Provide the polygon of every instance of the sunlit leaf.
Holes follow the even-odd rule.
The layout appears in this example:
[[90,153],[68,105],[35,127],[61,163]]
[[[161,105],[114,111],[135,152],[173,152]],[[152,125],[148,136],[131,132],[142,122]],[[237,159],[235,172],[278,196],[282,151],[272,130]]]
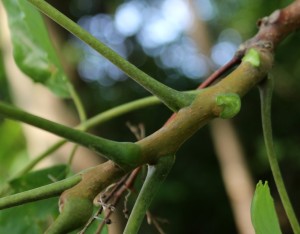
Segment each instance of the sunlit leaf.
[[63,71],[62,67],[51,42],[43,20],[39,12],[31,5],[27,1],[21,0],[3,0],[4,5],[7,13],[13,48],[14,58],[19,68],[35,82],[42,83],[57,95],[64,97],[69,97],[68,84],[68,80]]
[[254,227],[256,234],[281,234],[281,232],[278,219],[275,208],[273,199],[271,196],[269,187],[267,182],[266,181],[264,185],[260,180],[258,184],[257,184],[255,193],[253,199],[251,209],[251,215],[252,223]]

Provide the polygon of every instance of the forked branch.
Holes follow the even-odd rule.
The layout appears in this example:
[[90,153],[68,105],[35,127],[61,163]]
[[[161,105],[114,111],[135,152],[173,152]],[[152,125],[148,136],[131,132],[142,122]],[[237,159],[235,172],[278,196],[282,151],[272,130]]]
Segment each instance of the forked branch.
[[[60,200],[62,212],[59,217],[49,229],[47,233],[63,233],[83,225],[91,215],[92,203],[95,196],[106,187],[134,168],[146,163],[154,165],[167,155],[174,155],[180,146],[200,128],[216,117],[231,117],[238,113],[239,97],[243,96],[253,87],[260,83],[269,72],[273,63],[273,51],[284,38],[300,27],[300,0],[296,0],[284,9],[277,11],[259,21],[259,31],[256,36],[243,43],[237,53],[233,63],[226,67],[201,87],[208,85],[234,65],[238,65],[236,69],[217,84],[204,90],[196,95],[185,96],[185,101],[181,102],[182,95],[167,88],[149,80],[148,76],[142,73],[129,63],[124,62],[117,54],[111,51],[103,54],[106,58],[116,61],[116,65],[126,71],[128,75],[136,77],[135,80],[163,100],[167,106],[178,112],[175,117],[160,129],[148,137],[130,145],[139,151],[137,155],[138,159],[131,161],[130,167],[121,167],[129,163],[118,160],[119,165],[109,161],[83,173],[82,180],[76,185],[63,193]],[[91,40],[91,35],[77,28],[73,33],[78,37],[89,39],[88,44],[96,50],[103,49],[103,45]],[[67,28],[69,23],[68,19],[54,11],[53,18],[60,24]],[[28,0],[40,9],[44,2],[39,0]],[[96,139],[94,144],[102,144],[103,140]],[[0,113],[5,114],[0,107]],[[60,134],[61,130],[55,133]],[[81,140],[78,140],[79,145]]]

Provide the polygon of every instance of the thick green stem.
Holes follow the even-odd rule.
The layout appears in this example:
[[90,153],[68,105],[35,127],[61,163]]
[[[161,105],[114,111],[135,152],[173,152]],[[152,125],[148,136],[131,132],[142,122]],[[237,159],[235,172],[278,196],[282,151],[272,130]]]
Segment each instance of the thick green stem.
[[97,195],[107,187],[118,180],[128,172],[117,166],[112,161],[108,161],[88,170],[82,171],[82,180],[77,184],[73,187],[67,190],[61,195],[59,205],[60,203],[61,212],[59,216],[55,221],[49,228],[46,233],[64,234],[81,227],[89,220],[92,214],[93,208],[93,201]]
[[[157,105],[161,103],[159,99],[154,96],[151,96],[127,103],[121,105],[103,112],[89,119],[85,122],[79,124],[76,128],[85,131],[91,128],[104,123],[114,118],[135,110],[147,107],[154,105]],[[16,178],[25,174],[28,172],[43,159],[54,152],[62,146],[68,141],[64,140],[60,140],[55,143],[51,146],[44,152],[39,155],[33,160],[28,163],[21,171],[14,175],[11,179]],[[192,91],[195,93],[200,91]]]
[[140,227],[144,218],[145,214],[149,207],[153,199],[161,185],[164,181],[172,167],[174,163],[175,159],[174,155],[165,156],[159,159],[156,165],[149,165],[146,179],[144,183],[137,199],[134,206],[128,221],[123,234],[137,234]]
[[44,234],[64,234],[69,233],[74,230],[77,228],[75,227],[80,227],[85,224],[88,219],[92,216],[93,208],[93,203],[92,201],[88,199],[75,197],[72,197],[68,199],[63,206],[63,211],[58,217],[55,221],[55,222],[51,224]]
[[285,186],[280,170],[278,162],[276,156],[273,143],[272,131],[271,118],[271,104],[273,83],[272,79],[268,77],[260,87],[261,104],[262,120],[263,129],[266,148],[271,169],[281,200],[288,218],[292,227],[294,234],[300,234],[300,227],[294,211],[286,190]]
[[[117,117],[130,112],[136,110],[147,107],[160,104],[162,102],[158,98],[154,96],[149,96],[151,97],[147,97],[127,103],[121,105],[108,110],[101,113],[81,123],[77,126],[75,128],[80,130],[85,131],[96,126],[104,123]],[[54,152],[62,146],[68,142],[65,140],[60,140],[55,143],[51,146],[44,152],[39,155],[33,160],[28,163],[23,169],[10,179],[16,178],[23,175],[28,172],[37,164],[46,157]],[[196,94],[202,92],[201,90],[189,91],[192,94]]]
[[118,142],[102,138],[59,124],[53,122],[33,115],[6,104],[0,101],[0,113],[6,117],[20,121],[42,129],[55,134],[62,137],[79,144],[87,147],[97,152],[102,154],[113,161],[122,166],[129,166],[136,165],[139,161],[141,159],[140,154],[140,148],[136,144],[127,142]]
[[186,94],[175,90],[159,82],[148,75],[129,62],[121,56],[101,42],[77,24],[43,0],[27,0],[45,14],[55,21],[67,30],[89,45],[123,71],[130,77],[137,82],[154,95],[158,97],[167,106],[172,110],[176,112],[182,108],[190,105],[194,98],[194,96],[190,94]]
[[1,198],[0,199],[0,210],[3,209],[23,204],[30,202],[48,198],[60,195],[63,191],[72,187],[77,184],[81,181],[81,177],[80,175],[76,175],[66,179],[47,185],[34,189],[23,192],[5,197]]

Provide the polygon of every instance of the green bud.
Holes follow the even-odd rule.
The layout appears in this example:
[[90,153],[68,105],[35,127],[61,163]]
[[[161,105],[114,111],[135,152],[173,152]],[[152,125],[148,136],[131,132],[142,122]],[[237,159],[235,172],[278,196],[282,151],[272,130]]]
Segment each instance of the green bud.
[[247,62],[251,63],[254,67],[259,67],[260,63],[260,56],[258,51],[252,48],[250,49],[249,49],[245,55],[242,60],[243,62]]
[[221,107],[222,110],[221,111],[219,115],[220,118],[226,119],[234,117],[240,110],[241,106],[241,101],[239,95],[238,95],[234,93],[228,93],[226,94],[219,94],[215,99],[217,106]]

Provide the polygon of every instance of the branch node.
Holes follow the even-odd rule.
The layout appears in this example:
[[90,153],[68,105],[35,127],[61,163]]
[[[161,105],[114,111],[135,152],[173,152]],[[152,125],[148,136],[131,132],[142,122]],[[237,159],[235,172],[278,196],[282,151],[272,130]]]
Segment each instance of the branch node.
[[281,11],[277,9],[277,10],[274,11],[269,17],[269,23],[272,24],[276,23],[279,19],[280,17]]

